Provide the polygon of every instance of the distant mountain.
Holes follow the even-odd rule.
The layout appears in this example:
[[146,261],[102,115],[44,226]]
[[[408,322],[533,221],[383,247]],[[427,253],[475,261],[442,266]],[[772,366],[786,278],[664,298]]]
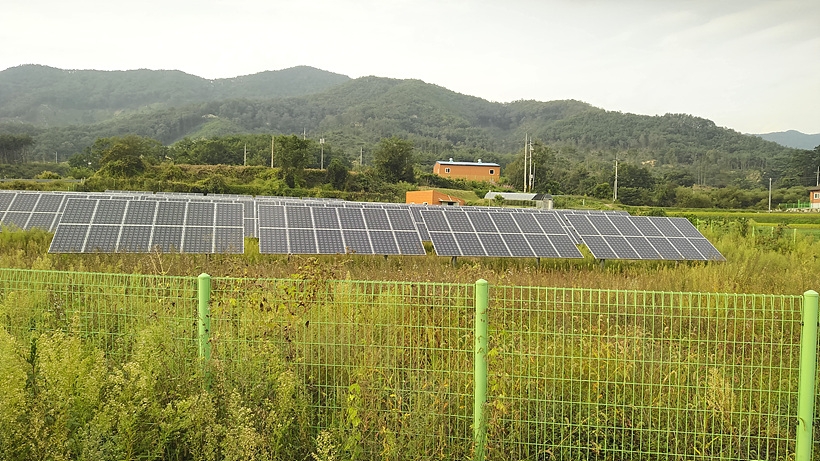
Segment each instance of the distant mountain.
[[401,80],[370,76],[354,79],[305,66],[229,79],[207,80],[177,71],[67,71],[40,66],[21,66],[0,72],[0,133],[22,133],[32,136],[35,142],[28,158],[66,158],[84,151],[98,138],[131,134],[153,138],[169,146],[182,139],[249,134],[307,134],[311,139],[326,138],[325,147],[353,159],[363,152],[365,163],[380,139],[396,135],[413,141],[421,165],[430,165],[441,159],[496,161],[505,167],[520,158],[526,134],[552,150],[556,164],[566,168],[577,166],[579,178],[591,171],[608,170],[614,161],[656,169],[659,175],[676,174],[682,183],[751,187],[762,184],[762,178],[788,178],[797,185],[807,176],[803,163],[794,161],[795,150],[757,137],[717,126],[712,121],[685,113],[650,116],[609,111],[573,100],[496,103],[417,80]]
[[23,65],[0,71],[0,122],[20,122],[40,126],[61,126],[97,123],[125,114],[169,108],[210,101],[243,98],[277,98],[301,96],[319,92],[350,80],[350,77],[304,66],[226,79],[209,80],[174,70],[136,70],[122,71],[64,70],[38,65]]
[[763,134],[756,134],[754,135],[766,140],[778,143],[783,146],[799,149],[811,150],[820,145],[820,133],[814,134],[805,134],[801,132],[793,130],[789,130],[784,132],[775,132]]

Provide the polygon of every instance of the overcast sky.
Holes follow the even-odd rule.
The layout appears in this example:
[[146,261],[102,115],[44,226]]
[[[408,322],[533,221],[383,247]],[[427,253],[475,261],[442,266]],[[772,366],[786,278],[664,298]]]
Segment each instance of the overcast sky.
[[820,1],[816,0],[284,0],[148,0],[125,2],[114,0],[5,0],[0,18],[0,69],[26,64],[41,64],[66,69],[124,70],[141,68],[175,69],[206,78],[224,78],[305,65],[354,77],[371,75],[403,79],[413,78],[493,101],[575,99],[609,110],[642,114],[687,113],[713,120],[717,125],[751,134],[793,129],[808,133],[820,133]]

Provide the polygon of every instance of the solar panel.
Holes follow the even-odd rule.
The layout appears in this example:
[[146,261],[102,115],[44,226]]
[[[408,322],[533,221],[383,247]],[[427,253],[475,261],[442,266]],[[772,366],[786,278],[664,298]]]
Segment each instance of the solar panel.
[[608,214],[565,214],[565,218],[573,227],[596,259],[671,260],[726,260],[716,249],[686,218],[648,217]]
[[99,199],[97,195],[90,195],[95,198],[70,198],[64,209],[49,251],[53,253],[126,252],[147,252],[151,251],[195,253],[244,253],[244,230],[243,205],[233,202],[193,201],[141,201],[130,197],[106,199]]
[[447,208],[439,210],[426,209],[419,211],[429,231],[430,237],[437,254],[443,256],[541,257],[551,258],[582,258],[583,256],[571,240],[555,215],[510,211],[506,209],[472,209],[466,210]]
[[425,254],[420,237],[413,222],[409,209],[394,208],[388,209],[382,204],[374,204],[370,207],[351,207],[333,206],[344,202],[274,204],[270,201],[258,204],[260,252],[268,254],[343,254],[347,253],[395,255],[416,255]]

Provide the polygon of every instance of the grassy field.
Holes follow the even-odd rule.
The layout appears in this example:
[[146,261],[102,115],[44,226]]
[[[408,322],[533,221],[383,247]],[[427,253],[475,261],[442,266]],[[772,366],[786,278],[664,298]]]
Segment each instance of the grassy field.
[[[48,255],[49,232],[0,232],[0,267],[60,272],[4,272],[0,310],[0,459],[166,459],[170,460],[297,459],[469,459],[472,455],[472,285],[482,277],[492,284],[488,418],[488,459],[608,459],[789,459],[793,444],[794,383],[799,309],[789,297],[817,287],[819,241],[783,227],[757,233],[750,221],[714,219],[701,223],[701,229],[727,259],[726,263],[610,261],[603,267],[588,255],[581,260],[459,259],[456,268],[444,257],[292,256],[260,255],[256,240],[247,239],[245,255]],[[212,295],[213,361],[205,367],[198,361],[194,326],[195,276],[203,271],[217,277]],[[722,295],[718,293],[772,293],[768,296]]]

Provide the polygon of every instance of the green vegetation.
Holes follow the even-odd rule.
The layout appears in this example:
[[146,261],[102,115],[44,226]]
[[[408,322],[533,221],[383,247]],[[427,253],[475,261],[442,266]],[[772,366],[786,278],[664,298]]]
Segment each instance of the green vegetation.
[[[0,452],[8,460],[27,459],[464,459],[470,456],[471,304],[468,288],[480,277],[492,285],[489,418],[489,460],[513,460],[549,453],[556,459],[588,459],[592,454],[609,459],[649,459],[661,452],[740,460],[753,450],[759,459],[785,458],[791,447],[798,307],[779,296],[716,295],[712,292],[797,294],[815,287],[820,243],[808,238],[749,233],[741,221],[714,221],[701,228],[727,258],[727,263],[610,262],[603,269],[592,259],[543,261],[463,258],[455,269],[447,258],[342,256],[313,258],[259,255],[251,239],[245,255],[48,255],[49,233],[0,231],[0,265],[67,272],[0,273]],[[192,324],[196,273],[217,275],[212,296],[213,361],[206,370],[198,359]]]

